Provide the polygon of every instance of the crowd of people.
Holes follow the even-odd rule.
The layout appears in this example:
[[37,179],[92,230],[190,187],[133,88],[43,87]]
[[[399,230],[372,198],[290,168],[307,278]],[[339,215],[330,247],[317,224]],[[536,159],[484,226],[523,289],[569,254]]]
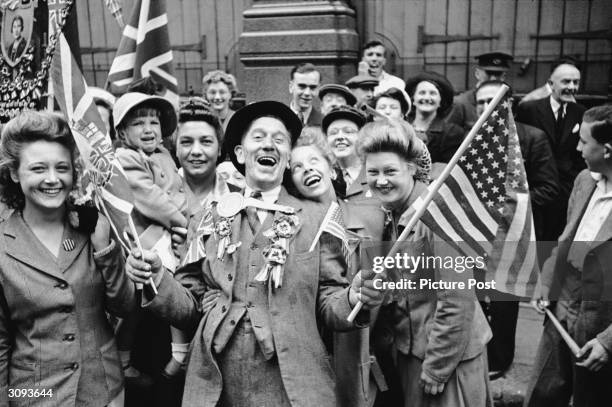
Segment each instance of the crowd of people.
[[[371,269],[367,244],[397,241],[414,210],[413,205],[456,153],[472,126],[506,82],[512,56],[497,51],[477,56],[476,87],[456,96],[453,86],[443,75],[425,71],[404,80],[385,71],[386,51],[383,44],[375,40],[364,45],[358,74],[344,83],[323,83],[320,71],[311,63],[300,63],[291,70],[286,101],[255,101],[236,111],[229,106],[239,84],[231,74],[217,70],[204,75],[202,95],[185,100],[177,110],[167,99],[137,88],[116,98],[101,89],[91,90],[134,198],[132,220],[136,236],[119,233],[108,218],[93,207],[82,207],[75,196],[82,170],[67,120],[57,113],[24,111],[1,128],[0,160],[0,405],[21,406],[340,406],[344,407],[429,406],[493,406],[489,382],[503,376],[513,362],[519,298],[507,292],[480,296],[472,289],[411,290],[393,300],[374,284],[379,277]],[[610,252],[608,242],[612,236],[612,104],[586,110],[575,101],[581,75],[576,60],[562,59],[552,67],[545,94],[515,103],[516,128],[528,182],[537,241],[557,241],[552,252],[539,248],[542,270],[534,298],[539,311],[549,308],[581,348],[574,355],[550,320],[546,319],[524,406],[600,406],[612,397],[612,326]],[[412,255],[461,255],[444,245],[434,231],[419,221],[407,237],[403,250]],[[450,274],[438,267],[422,267],[417,276],[434,280],[477,278],[482,269]],[[347,317],[359,303],[363,306],[352,322]]]

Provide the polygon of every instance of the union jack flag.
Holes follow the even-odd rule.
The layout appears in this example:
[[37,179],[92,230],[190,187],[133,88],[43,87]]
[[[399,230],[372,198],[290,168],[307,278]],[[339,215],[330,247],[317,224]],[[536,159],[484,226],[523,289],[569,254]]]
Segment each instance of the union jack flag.
[[75,141],[81,157],[85,166],[85,179],[90,180],[88,192],[96,191],[101,199],[97,202],[109,220],[116,236],[127,251],[129,246],[123,237],[124,228],[128,225],[128,221],[133,208],[134,199],[123,170],[115,158],[110,139],[82,74],[76,63],[64,34],[60,33],[57,43],[51,69],[51,75],[54,86],[54,95],[62,111],[70,124]]
[[[424,223],[446,242],[464,254],[471,256],[478,255],[487,257],[487,279],[494,279],[498,290],[521,296],[531,296],[537,280],[538,270],[533,222],[528,186],[519,142],[511,108],[512,104],[510,97],[504,96],[476,135],[436,194],[420,220]],[[424,203],[420,197],[413,206],[417,209]]]
[[204,213],[196,229],[193,233],[189,233],[187,240],[187,249],[185,252],[181,261],[181,266],[185,266],[187,264],[195,262],[206,257],[205,250],[205,237],[214,233],[214,225],[212,213],[209,205],[204,211]]
[[166,2],[162,0],[136,0],[129,22],[123,30],[123,34],[114,60],[110,69],[107,84],[113,94],[119,94],[127,92],[130,85],[139,80],[149,77],[157,84],[162,86],[164,90],[161,95],[171,101],[174,105],[178,107],[178,83],[173,73],[173,56],[170,46],[166,8]]

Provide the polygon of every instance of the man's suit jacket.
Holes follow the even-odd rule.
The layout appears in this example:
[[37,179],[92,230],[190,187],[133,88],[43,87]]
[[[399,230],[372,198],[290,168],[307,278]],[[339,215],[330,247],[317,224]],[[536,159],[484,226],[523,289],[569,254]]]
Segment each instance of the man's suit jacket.
[[365,169],[365,165],[362,165],[361,170],[356,180],[351,183],[343,197],[344,201],[349,202],[355,204],[361,204],[359,203],[378,205],[380,204],[380,200],[374,196],[369,187],[368,187]]
[[534,219],[534,225],[536,232],[536,237],[539,241],[544,239],[544,219],[545,207],[550,204],[557,198],[559,191],[559,187],[558,174],[555,161],[546,134],[539,129],[516,121],[516,127],[522,154],[529,187]]
[[584,170],[577,176],[569,201],[567,225],[559,239],[558,245],[543,265],[540,284],[549,288],[549,299],[554,300],[558,299],[555,312],[559,319],[569,323],[569,331],[580,347],[595,336],[608,351],[612,353],[612,271],[609,266],[612,262],[612,212],[603,223],[595,241],[591,243],[586,254],[581,273],[567,261],[568,254],[580,223],[596,186],[596,182],[588,170]]
[[307,126],[311,126],[320,127],[322,123],[323,115],[317,108],[313,106],[311,110],[310,114],[305,125]]
[[[66,222],[62,240],[71,239],[74,245],[71,250],[61,249],[56,259],[34,235],[21,216],[20,211],[14,211],[8,219],[0,224],[0,405],[8,406],[8,389],[52,389],[53,397],[26,398],[23,402],[30,406],[74,406],[93,401],[106,405],[118,395],[123,388],[123,373],[112,329],[104,311],[120,316],[126,316],[137,308],[134,285],[123,272],[123,258],[118,245],[105,249],[94,258],[92,244],[88,236],[74,230]],[[11,402],[20,405],[15,398]]]
[[585,108],[575,103],[567,103],[566,112],[562,134],[555,134],[555,117],[550,104],[550,97],[541,99],[522,103],[517,108],[517,121],[539,128],[547,134],[557,165],[560,187],[560,197],[566,200],[571,191],[574,180],[580,171],[585,168],[585,163],[580,154],[576,149],[579,139],[579,129]]
[[[312,253],[308,251],[327,209],[324,205],[291,197],[283,187],[278,199],[279,204],[294,207],[302,225],[292,241],[286,261],[282,287],[269,292],[268,305],[276,354],[278,358],[282,380],[289,398],[295,406],[336,407],[335,381],[329,357],[321,340],[317,326],[317,318],[332,330],[351,330],[367,322],[367,313],[359,315],[357,324],[347,323],[346,318],[350,312],[345,266],[337,240],[324,233]],[[212,351],[212,345],[217,328],[223,320],[232,302],[234,275],[248,270],[236,270],[235,258],[227,253],[222,261],[217,259],[217,239],[213,235],[206,240],[206,259],[178,270],[173,278],[169,273],[163,275],[156,297],[143,304],[178,328],[192,331],[197,327],[188,366],[182,406],[216,406],[222,389],[222,376]],[[253,241],[243,241],[238,249],[260,252],[270,241],[261,233],[272,226],[273,218],[279,215],[278,211],[274,216],[268,215]],[[204,316],[200,309],[201,297],[208,287],[221,289],[221,296],[212,310]],[[248,222],[245,214],[237,214],[232,224],[232,243],[242,240],[238,233],[242,222]],[[212,214],[215,222],[220,218],[214,209]]]
[[452,107],[445,119],[447,123],[452,123],[457,125],[462,128],[464,132],[468,132],[476,122],[479,116],[477,112],[475,94],[475,89],[470,89],[454,97],[454,99]]

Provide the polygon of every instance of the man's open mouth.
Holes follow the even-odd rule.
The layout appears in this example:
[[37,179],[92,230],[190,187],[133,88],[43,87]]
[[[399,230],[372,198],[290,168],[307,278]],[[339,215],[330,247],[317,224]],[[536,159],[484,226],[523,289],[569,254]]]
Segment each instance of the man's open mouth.
[[272,156],[262,156],[258,158],[257,159],[257,163],[263,166],[268,166],[272,167],[276,165],[278,162],[277,158]]

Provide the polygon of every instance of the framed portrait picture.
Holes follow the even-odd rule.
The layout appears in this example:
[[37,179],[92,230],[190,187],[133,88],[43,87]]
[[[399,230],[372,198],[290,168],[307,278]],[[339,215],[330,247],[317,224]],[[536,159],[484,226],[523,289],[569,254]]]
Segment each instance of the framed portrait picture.
[[3,10],[0,42],[2,51],[3,58],[9,66],[14,67],[28,49],[31,43],[34,21],[35,2],[29,1],[18,1],[11,7],[7,7]]

